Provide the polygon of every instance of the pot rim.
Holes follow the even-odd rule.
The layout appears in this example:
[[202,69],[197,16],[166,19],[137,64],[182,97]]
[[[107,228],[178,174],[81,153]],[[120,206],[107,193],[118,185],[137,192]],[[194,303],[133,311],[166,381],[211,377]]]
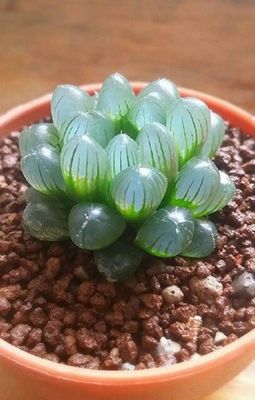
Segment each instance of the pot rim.
[[[75,367],[55,363],[30,354],[0,339],[0,356],[28,370],[32,370],[36,371],[40,374],[49,375],[56,379],[74,381],[82,383],[90,383],[104,385],[112,385],[135,384],[158,381],[174,380],[203,371],[212,369],[224,363],[235,359],[244,352],[254,352],[255,346],[255,328],[253,330],[239,338],[234,342],[207,355],[202,356],[197,359],[186,361],[179,364],[156,368],[143,370],[129,371],[113,371],[82,369]],[[49,114],[51,94],[47,94],[43,96],[7,111],[4,115],[0,116],[0,133],[4,134],[12,130],[19,129],[25,124],[35,122],[43,116]],[[218,98],[195,90],[179,87],[181,96],[198,97],[207,103],[210,108],[217,112],[235,126],[239,126],[242,130],[255,136],[255,117],[241,108]],[[101,85],[100,83],[81,86],[91,94],[100,89]],[[136,93],[140,91],[146,84],[145,82],[131,82],[133,88]],[[28,117],[31,112],[33,116]]]

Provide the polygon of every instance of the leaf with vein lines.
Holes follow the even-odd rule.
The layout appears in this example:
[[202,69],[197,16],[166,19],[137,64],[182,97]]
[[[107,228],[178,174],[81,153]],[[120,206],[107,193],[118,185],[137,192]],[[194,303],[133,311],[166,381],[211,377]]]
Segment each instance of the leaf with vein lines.
[[119,134],[112,139],[108,145],[106,149],[106,154],[109,161],[109,174],[112,180],[116,176],[123,170],[131,166],[138,165],[139,160],[138,153],[138,147],[137,143],[126,134]]
[[89,113],[79,111],[74,113],[70,117],[65,123],[60,133],[62,140],[63,145],[75,137],[86,135],[93,138],[99,145],[105,148],[109,142],[115,135],[115,127],[114,122],[110,119],[106,118],[103,114],[94,111]]
[[166,121],[166,125],[173,134],[177,147],[180,164],[182,165],[191,158],[198,153],[205,142],[207,137],[210,124],[210,112],[206,104],[200,100],[193,98],[185,98],[183,99],[179,99],[172,103],[167,112]]
[[101,249],[110,245],[118,239],[124,232],[126,224],[123,218],[113,209],[103,204],[95,203],[82,203],[74,206],[71,211],[69,217],[69,230],[71,239],[78,247],[89,250]]
[[105,152],[101,146],[88,136],[84,135],[73,139],[65,144],[61,152],[61,167],[64,179],[67,185],[68,191],[75,201],[95,200],[99,194],[103,192],[105,181],[105,177],[107,169],[107,158]]
[[59,154],[57,150],[50,145],[45,144],[43,145],[39,145],[37,146],[24,156],[22,157],[21,162],[21,169],[24,176],[30,185],[35,189],[42,193],[50,195],[60,195],[64,193],[65,189],[65,185],[62,174],[60,166]]
[[127,117],[132,126],[138,131],[142,129],[146,124],[154,122],[158,122],[162,124],[165,124],[166,117],[166,113],[165,109],[160,100],[160,95],[154,92],[149,94],[143,98],[137,98],[135,102],[130,109],[128,113]]
[[175,86],[173,82],[169,81],[168,79],[162,78],[163,79],[158,79],[150,83],[143,89],[140,92],[136,97],[140,99],[145,97],[151,93],[156,92],[160,97],[162,104],[164,104],[164,107],[168,107],[174,101],[178,98],[180,97],[179,93],[176,86]]
[[233,182],[227,174],[223,171],[219,171],[220,178],[220,182],[216,194],[208,199],[208,201],[201,206],[196,208],[192,213],[197,217],[199,217],[213,213],[223,208],[230,202],[233,197],[235,193],[235,187]]
[[189,247],[181,253],[184,256],[198,258],[205,257],[212,253],[216,246],[217,242],[217,230],[215,226],[212,222],[205,220],[195,220],[194,233],[192,241]]
[[93,101],[89,95],[78,87],[71,85],[58,85],[54,91],[52,96],[51,107],[51,111],[53,122],[59,132],[61,132],[65,123],[69,120],[71,115],[75,112],[79,111],[86,112],[92,111],[94,106]]
[[207,157],[212,158],[220,147],[223,141],[225,132],[225,127],[223,119],[218,115],[211,111],[210,126],[207,138],[201,150],[201,154],[205,157]]
[[24,129],[21,133],[19,137],[19,147],[21,155],[23,156],[38,145],[41,144],[47,144],[51,145],[56,148],[56,150],[60,151],[59,140],[58,132],[52,123],[40,123],[29,126],[29,127]]
[[136,98],[129,82],[125,77],[118,73],[115,73],[108,77],[104,82],[100,91],[98,95],[96,109],[97,110],[114,119],[123,117],[127,114],[128,110]]
[[139,145],[139,158],[142,165],[147,166],[151,166],[159,170],[167,177],[170,183],[176,176],[178,168],[178,158],[173,138],[170,131],[160,123],[152,123],[144,126],[144,127],[139,133],[136,140]]
[[160,209],[153,213],[153,215],[145,221],[138,231],[135,241],[138,246],[147,252],[158,257],[173,257],[181,253],[184,249],[188,247],[192,240],[194,229],[194,220],[190,211],[184,208],[168,206],[164,208]]
[[167,187],[167,178],[160,172],[155,169],[147,167],[131,166],[118,174],[113,181],[111,188],[111,194],[117,210],[128,220],[135,221],[143,219],[149,216],[160,204],[165,194]]
[[187,207],[191,209],[195,212],[196,208],[200,207],[207,203],[210,198],[214,198],[217,192],[220,182],[220,175],[218,169],[211,160],[198,157],[194,157],[183,166],[178,175],[172,191],[166,201],[167,203],[183,207]]

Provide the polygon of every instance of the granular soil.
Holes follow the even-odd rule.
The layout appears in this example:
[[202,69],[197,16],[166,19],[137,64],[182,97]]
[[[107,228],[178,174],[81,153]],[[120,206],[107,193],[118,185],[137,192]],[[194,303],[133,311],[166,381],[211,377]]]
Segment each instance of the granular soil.
[[14,132],[0,141],[0,337],[15,346],[34,355],[56,362],[83,368],[116,370],[123,369],[129,370],[150,368],[178,363],[207,354],[232,342],[255,327],[255,141],[237,128],[227,126],[225,140],[215,159],[217,166],[228,173],[236,184],[236,195],[230,204],[211,218],[217,225],[219,234],[217,250],[210,256],[201,260],[178,257],[167,260],[157,260],[150,257],[146,258],[134,277],[123,283],[112,283],[104,281],[97,271],[91,254],[75,247],[70,241],[49,243],[34,239],[25,232],[22,226],[22,212],[25,206],[24,197],[27,186],[20,170],[18,143],[18,132]]

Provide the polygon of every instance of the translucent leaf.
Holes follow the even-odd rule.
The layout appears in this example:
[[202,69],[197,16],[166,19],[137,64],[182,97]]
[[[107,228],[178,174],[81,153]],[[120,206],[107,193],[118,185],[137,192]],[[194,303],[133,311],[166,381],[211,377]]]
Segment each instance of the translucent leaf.
[[159,123],[152,123],[144,126],[144,127],[139,133],[136,140],[139,145],[139,152],[140,160],[141,164],[147,166],[151,166],[159,170],[167,177],[169,181],[176,177],[177,170],[178,166],[178,161],[176,149],[173,139],[169,130]]
[[98,92],[94,92],[96,93],[92,96],[91,97],[92,102],[93,106],[93,109],[96,109],[98,98]]
[[42,193],[36,190],[32,187],[28,187],[25,194],[25,202],[28,203],[35,203],[47,201],[51,199],[49,196]]
[[180,97],[177,88],[174,84],[174,83],[168,80],[169,79],[162,78],[164,79],[158,79],[150,83],[139,93],[137,97],[140,99],[145,97],[151,93],[156,92],[160,97],[161,101],[164,105],[166,107],[170,105],[175,100]]
[[104,148],[115,135],[115,126],[113,121],[107,118],[102,114],[98,112],[85,113],[83,112],[77,112],[72,114],[72,116],[65,123],[60,134],[62,138],[62,143],[65,144],[74,138],[79,136],[86,135],[93,138],[98,144]]
[[217,231],[215,226],[212,222],[205,220],[195,220],[194,233],[192,241],[189,247],[184,251],[182,253],[183,256],[198,258],[205,257],[211,254],[214,250],[216,246],[217,242]]
[[125,115],[131,105],[135,100],[135,96],[129,82],[125,77],[118,73],[114,73],[105,80],[101,89],[98,96],[96,109],[104,113],[112,118],[119,118]]
[[70,194],[76,201],[91,200],[96,199],[99,194],[104,190],[105,177],[107,169],[107,158],[105,152],[101,146],[96,143],[93,139],[86,135],[75,138],[69,142],[66,143],[62,149],[61,154],[61,165],[63,176],[67,186],[67,189]]
[[194,210],[194,215],[199,217],[213,213],[223,208],[230,202],[233,197],[235,193],[235,187],[233,182],[230,178],[225,172],[219,170],[220,178],[220,182],[216,194],[208,199],[206,203],[199,207]]
[[30,126],[30,127],[24,129],[21,133],[19,137],[19,147],[21,156],[23,156],[38,145],[41,144],[50,144],[58,150],[60,150],[58,133],[56,129],[53,124],[49,123],[39,123]]
[[65,185],[62,174],[60,166],[59,154],[57,150],[50,145],[44,144],[46,145],[39,145],[33,149],[29,151],[26,155],[22,157],[21,162],[21,169],[24,176],[28,183],[35,189],[43,193],[50,195],[57,195],[63,193],[65,190]]
[[139,161],[138,152],[138,147],[137,143],[126,134],[119,134],[113,138],[107,146],[106,151],[107,157],[109,161],[109,169],[111,176],[111,180],[116,176],[122,171],[131,166],[137,165]]
[[199,152],[207,137],[210,124],[210,112],[205,103],[198,99],[192,98],[185,98],[183,99],[179,99],[172,103],[167,112],[166,121],[166,125],[173,134],[178,148],[179,160],[181,165]]
[[212,158],[215,154],[221,145],[223,141],[225,132],[225,127],[223,119],[218,115],[211,111],[210,113],[211,117],[210,126],[207,138],[201,150],[201,154],[206,157]]
[[51,112],[53,121],[58,131],[62,131],[63,126],[73,113],[78,111],[87,112],[92,111],[93,107],[93,102],[90,97],[86,92],[75,86],[71,85],[58,85],[54,91],[52,96],[51,107]]
[[63,207],[61,203],[53,200],[48,201],[44,200],[36,203],[29,203],[26,207],[23,213],[23,224],[27,232],[34,237],[40,240],[47,241],[59,241],[67,239],[69,237],[68,226],[68,210]]
[[165,125],[166,119],[166,113],[159,94],[154,92],[149,94],[145,97],[137,98],[135,102],[131,107],[128,113],[127,117],[130,123],[135,127],[137,131],[141,130],[146,124],[154,122],[158,122]]
[[191,208],[193,210],[207,203],[209,199],[215,197],[220,181],[220,175],[218,169],[211,160],[198,157],[193,157],[190,161],[186,163],[180,171],[177,177],[173,190],[168,199],[167,202],[174,205]]
[[173,257],[182,252],[191,242],[194,230],[194,220],[190,211],[184,208],[170,206],[157,210],[151,217],[146,220],[138,231],[135,241],[137,245],[147,252],[158,257]]
[[121,281],[125,280],[129,278],[134,274],[141,263],[143,256],[143,252],[125,239],[120,239],[109,247],[103,250],[95,251],[94,256],[95,262],[99,271],[104,275],[105,275],[108,281]]
[[167,178],[160,172],[155,169],[147,167],[131,166],[118,174],[113,181],[111,189],[111,194],[117,210],[128,220],[140,220],[149,216],[160,204],[163,198],[167,188]]
[[114,210],[104,204],[94,203],[84,203],[75,205],[72,209],[69,216],[69,230],[71,239],[78,247],[89,250],[93,250],[105,248],[115,242],[123,233],[126,227],[126,224],[122,217]]

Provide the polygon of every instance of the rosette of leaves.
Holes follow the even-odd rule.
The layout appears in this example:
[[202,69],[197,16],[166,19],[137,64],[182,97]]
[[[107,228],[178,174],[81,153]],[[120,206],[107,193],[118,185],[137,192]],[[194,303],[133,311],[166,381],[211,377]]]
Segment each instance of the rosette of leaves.
[[217,242],[217,230],[207,216],[224,207],[233,197],[235,189],[233,183],[225,172],[219,171],[212,159],[222,142],[225,130],[222,118],[210,110],[202,100],[191,98],[181,98],[175,85],[167,79],[159,79],[152,82],[136,95],[127,79],[117,72],[106,79],[100,91],[92,96],[80,88],[70,85],[59,85],[53,93],[51,107],[52,123],[40,123],[24,129],[20,135],[21,169],[30,187],[27,194],[27,204],[23,217],[23,225],[31,235],[46,241],[71,240],[80,248],[94,252],[94,259],[99,271],[110,280],[122,280],[131,276],[140,264],[145,253],[158,257],[174,257],[179,254],[188,257],[207,257],[214,249]]

